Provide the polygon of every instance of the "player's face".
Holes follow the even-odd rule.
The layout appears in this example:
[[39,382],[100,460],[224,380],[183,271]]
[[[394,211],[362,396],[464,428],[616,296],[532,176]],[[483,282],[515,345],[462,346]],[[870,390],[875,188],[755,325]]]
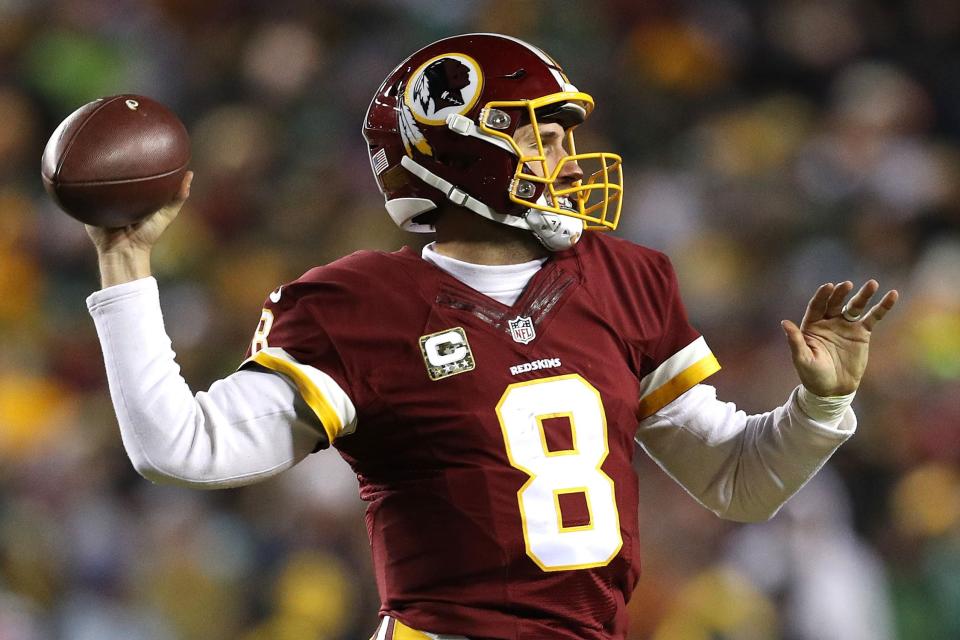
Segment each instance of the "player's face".
[[[546,161],[546,169],[548,174],[552,174],[560,160],[569,155],[566,145],[566,133],[561,125],[554,123],[545,123],[539,125],[540,136]],[[527,124],[518,128],[513,137],[525,155],[539,155],[535,133],[532,125]],[[558,173],[557,186],[563,188],[570,186],[583,178],[583,173],[576,161],[567,161]],[[544,178],[544,168],[540,162],[531,162],[528,166],[531,173]]]

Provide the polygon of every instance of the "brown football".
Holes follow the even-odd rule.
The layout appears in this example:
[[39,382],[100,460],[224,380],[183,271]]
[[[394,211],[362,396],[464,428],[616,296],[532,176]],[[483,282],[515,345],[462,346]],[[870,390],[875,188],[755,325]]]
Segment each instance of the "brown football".
[[66,213],[87,224],[109,228],[126,226],[161,208],[175,197],[185,173],[190,157],[190,141],[186,129],[176,115],[163,105],[147,97],[127,94],[98,99],[81,107],[65,119],[52,134],[43,152],[41,173],[46,190]]

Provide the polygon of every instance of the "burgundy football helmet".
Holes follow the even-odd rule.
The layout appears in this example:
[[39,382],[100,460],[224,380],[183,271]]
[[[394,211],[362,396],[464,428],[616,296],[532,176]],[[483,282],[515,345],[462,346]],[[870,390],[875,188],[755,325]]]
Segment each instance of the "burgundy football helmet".
[[[562,250],[575,244],[584,229],[616,229],[622,203],[621,157],[610,153],[576,153],[572,130],[587,118],[595,105],[591,96],[574,88],[557,62],[538,48],[516,38],[495,34],[468,34],[442,39],[416,52],[391,72],[374,96],[367,113],[363,129],[374,174],[386,201],[385,207],[396,225],[413,232],[433,231],[428,212],[449,201],[499,223],[529,230],[550,250]],[[565,156],[549,171],[539,126],[547,121],[561,124],[566,132]],[[593,163],[599,167],[571,186],[557,180],[566,162]],[[523,151],[512,138],[519,126],[531,124],[538,151]]]

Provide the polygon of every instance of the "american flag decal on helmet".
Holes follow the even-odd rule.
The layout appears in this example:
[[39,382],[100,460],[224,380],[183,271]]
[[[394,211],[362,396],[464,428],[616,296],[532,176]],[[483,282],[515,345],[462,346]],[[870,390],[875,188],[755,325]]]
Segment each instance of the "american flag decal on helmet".
[[385,149],[382,148],[372,156],[371,161],[375,175],[378,175],[388,168],[388,162]]

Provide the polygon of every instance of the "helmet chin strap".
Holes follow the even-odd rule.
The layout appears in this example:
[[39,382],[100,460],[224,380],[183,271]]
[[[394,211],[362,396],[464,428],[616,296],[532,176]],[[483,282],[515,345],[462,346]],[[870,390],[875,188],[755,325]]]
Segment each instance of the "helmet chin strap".
[[[521,216],[502,214],[496,212],[482,202],[472,197],[448,181],[431,172],[408,156],[402,156],[401,165],[423,181],[445,193],[451,202],[466,208],[483,217],[505,225],[530,231],[544,247],[553,252],[569,249],[578,242],[584,230],[583,221],[573,217],[530,208]],[[536,203],[546,205],[546,195],[542,194]]]
[[[582,220],[569,216],[547,212],[531,208],[527,212],[524,218],[533,234],[544,247],[553,252],[566,250],[574,246],[582,236],[584,229],[584,224]],[[543,195],[540,200],[544,200]]]

